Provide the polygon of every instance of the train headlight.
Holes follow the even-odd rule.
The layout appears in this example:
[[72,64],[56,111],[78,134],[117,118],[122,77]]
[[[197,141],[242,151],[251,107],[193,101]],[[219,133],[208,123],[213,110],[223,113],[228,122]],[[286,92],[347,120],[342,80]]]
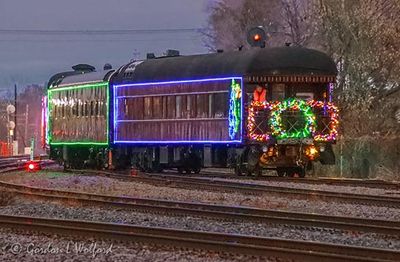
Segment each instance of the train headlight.
[[268,146],[264,146],[263,145],[262,150],[264,153],[268,151]]
[[311,145],[307,147],[305,151],[306,156],[311,160],[313,160],[318,156],[318,152],[317,148],[313,145]]
[[325,147],[326,146],[323,145],[319,146],[319,150],[320,152],[324,152],[325,151]]

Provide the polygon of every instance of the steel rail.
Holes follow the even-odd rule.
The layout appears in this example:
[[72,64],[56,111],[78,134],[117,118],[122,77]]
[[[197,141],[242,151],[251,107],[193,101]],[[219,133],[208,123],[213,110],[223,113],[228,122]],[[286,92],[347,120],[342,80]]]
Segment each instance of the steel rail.
[[185,177],[181,176],[157,174],[144,174],[140,176],[130,176],[112,172],[98,171],[77,170],[77,172],[89,172],[113,178],[129,181],[145,182],[152,184],[162,184],[168,186],[196,188],[197,189],[222,191],[233,192],[237,192],[249,194],[256,194],[260,195],[265,194],[269,194],[282,195],[294,197],[299,197],[303,199],[316,200],[335,201],[347,203],[352,203],[399,208],[400,208],[400,197],[379,196],[328,191],[318,190],[304,189],[265,185],[253,184],[203,178]]
[[376,233],[400,236],[400,222],[394,221],[332,216],[293,212],[262,209],[255,208],[205,204],[177,201],[171,201],[129,197],[120,197],[88,193],[39,188],[21,185],[5,182],[0,182],[0,186],[19,194],[33,198],[49,199],[58,201],[79,203],[92,206],[95,205],[117,207],[133,210],[137,210],[154,213],[159,213],[175,215],[206,217],[210,218],[226,220],[235,220],[300,226],[316,228],[328,228],[344,230],[359,231]]
[[[8,157],[4,159],[0,159],[0,173],[4,173],[12,171],[22,170],[27,161],[30,159],[30,156],[22,155],[18,156]],[[44,156],[39,156],[39,157],[41,161],[40,163],[44,166],[53,163],[55,163],[51,160],[46,159],[46,157],[42,158]],[[33,158],[37,160],[38,156]]]
[[11,167],[20,166],[20,165],[25,163],[25,161],[29,160],[29,156],[23,155],[21,156],[16,156],[4,158],[0,158],[0,169],[8,168]]
[[258,237],[235,234],[228,234],[150,227],[138,226],[123,224],[81,221],[82,220],[65,220],[33,217],[11,216],[0,215],[0,226],[5,227],[34,231],[71,236],[71,232],[74,236],[91,237],[131,242],[148,243],[156,245],[165,245],[184,248],[210,250],[220,252],[226,252],[236,254],[246,254],[254,256],[271,256],[289,259],[317,262],[324,261],[396,261],[400,258],[400,252],[384,249],[366,248],[342,245],[324,244],[307,241],[297,241],[274,238]]
[[[200,177],[203,175],[207,178],[217,178],[232,179],[256,181],[265,181],[288,182],[297,183],[301,184],[326,185],[344,186],[361,187],[374,188],[400,190],[400,182],[394,182],[375,179],[360,179],[338,178],[319,177],[317,178],[310,177],[302,178],[285,177],[271,176],[237,176],[230,172],[224,172],[203,170],[200,174],[189,174],[189,176],[194,177]],[[166,172],[166,174],[177,174],[174,172]]]

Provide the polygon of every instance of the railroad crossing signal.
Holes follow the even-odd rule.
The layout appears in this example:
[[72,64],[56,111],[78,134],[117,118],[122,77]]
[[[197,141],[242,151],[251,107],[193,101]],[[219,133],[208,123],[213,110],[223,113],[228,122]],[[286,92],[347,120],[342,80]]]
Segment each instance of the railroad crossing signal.
[[261,26],[257,26],[259,27],[255,27],[249,30],[247,36],[247,40],[250,45],[254,47],[259,47],[264,48],[265,46],[266,38],[267,38],[266,34],[264,30]]
[[9,121],[6,125],[8,129],[9,129],[13,130],[15,127],[15,122],[13,121]]
[[6,107],[7,114],[8,113],[9,114],[13,114],[15,111],[15,106],[10,104]]

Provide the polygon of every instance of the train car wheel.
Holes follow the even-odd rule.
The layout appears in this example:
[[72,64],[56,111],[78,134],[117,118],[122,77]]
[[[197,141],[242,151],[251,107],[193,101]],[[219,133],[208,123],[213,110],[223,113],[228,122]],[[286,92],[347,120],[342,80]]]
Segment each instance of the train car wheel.
[[178,172],[179,174],[183,174],[183,173],[185,169],[182,167],[178,167]]
[[199,167],[194,167],[193,171],[195,174],[199,174],[201,170],[201,168]]
[[276,170],[279,177],[283,177],[286,176],[286,172],[287,173],[285,168],[277,168]]
[[306,175],[306,167],[301,167],[303,168],[298,168],[299,170],[299,176],[300,178],[304,178]]
[[294,168],[290,168],[288,172],[288,176],[291,177],[295,177],[304,178],[306,172],[304,167],[292,167]]
[[305,176],[311,177],[315,175],[315,170],[313,162],[309,161],[304,169]]
[[239,165],[235,165],[234,170],[235,175],[238,176],[243,176],[243,174],[242,167]]

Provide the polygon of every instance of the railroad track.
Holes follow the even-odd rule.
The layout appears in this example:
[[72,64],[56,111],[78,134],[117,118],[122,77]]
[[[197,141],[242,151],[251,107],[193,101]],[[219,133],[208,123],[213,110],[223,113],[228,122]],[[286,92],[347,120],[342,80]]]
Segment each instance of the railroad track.
[[354,231],[358,231],[400,236],[400,222],[393,221],[332,216],[293,212],[241,207],[195,203],[178,201],[172,201],[127,197],[119,197],[87,193],[66,191],[31,187],[5,182],[0,182],[0,186],[18,194],[22,194],[26,197],[60,201],[70,203],[72,202],[90,206],[96,205],[121,208],[159,214],[160,213],[170,215],[204,217],[223,220],[239,220],[247,222],[252,222],[290,225],[311,228],[327,228]]
[[[64,220],[58,224],[60,220],[37,218],[8,217],[4,222],[0,216],[0,224],[6,226],[53,233],[78,234],[86,237],[90,236],[156,244],[198,249],[221,251],[232,253],[240,253],[264,256],[274,256],[291,259],[298,259],[308,261],[315,261],[319,260],[326,261],[398,261],[400,252],[383,249],[376,249],[309,242],[278,239],[193,231],[177,230],[161,228],[150,228],[126,225]],[[222,219],[252,221],[310,227],[334,228],[345,230],[371,232],[392,235],[399,235],[400,229],[400,222],[390,221],[368,220],[362,219],[284,212],[251,208],[242,208],[161,200],[106,196],[102,195],[36,188],[2,182],[1,186],[27,196],[86,204],[91,205],[106,205],[156,213],[180,215],[189,215]],[[20,219],[25,220],[24,226],[17,223]],[[113,227],[119,227],[116,231]]]
[[[323,177],[315,178],[297,178],[289,177],[267,176],[237,176],[232,172],[212,170],[211,172],[206,169],[199,174],[184,174],[188,177],[193,177],[200,178],[198,177],[212,178],[235,179],[239,180],[262,181],[288,182],[304,184],[325,185],[346,186],[357,187],[378,188],[383,189],[387,189],[400,190],[400,182],[391,182],[382,180],[370,179],[359,179],[337,178],[327,178]],[[172,171],[168,171],[163,174],[169,174],[176,175],[177,173]]]
[[274,238],[257,237],[234,234],[226,234],[206,232],[150,227],[146,227],[109,223],[92,222],[77,220],[66,220],[16,216],[8,216],[0,215],[0,226],[23,230],[38,231],[46,233],[65,235],[77,235],[85,237],[92,237],[122,241],[145,243],[159,245],[165,245],[183,248],[211,250],[219,252],[226,252],[236,254],[246,254],[254,256],[275,257],[304,261],[389,261],[397,261],[400,257],[400,252],[393,251],[382,249],[368,248],[364,248],[352,246],[325,244],[305,241],[297,241]]
[[112,172],[80,170],[75,170],[74,172],[90,173],[128,181],[133,181],[165,186],[183,188],[230,192],[237,192],[246,194],[259,195],[266,194],[281,195],[310,200],[336,201],[342,203],[354,203],[359,204],[400,208],[400,197],[379,196],[338,192],[295,188],[293,188],[246,183],[212,179],[208,178],[188,177],[174,175],[154,174],[143,174],[139,176],[131,176],[124,174]]
[[0,169],[10,168],[11,167],[22,166],[30,157],[27,155],[20,155],[22,156],[17,156],[2,158],[0,158]]
[[[0,173],[1,173],[23,169],[26,163],[26,161],[30,160],[30,156],[28,155],[22,155],[18,156],[15,156],[3,158],[0,158]],[[39,157],[34,157],[35,160],[40,159],[42,160],[40,162],[42,166],[45,166],[54,163],[52,160],[48,160],[47,157],[41,156],[37,156]]]

